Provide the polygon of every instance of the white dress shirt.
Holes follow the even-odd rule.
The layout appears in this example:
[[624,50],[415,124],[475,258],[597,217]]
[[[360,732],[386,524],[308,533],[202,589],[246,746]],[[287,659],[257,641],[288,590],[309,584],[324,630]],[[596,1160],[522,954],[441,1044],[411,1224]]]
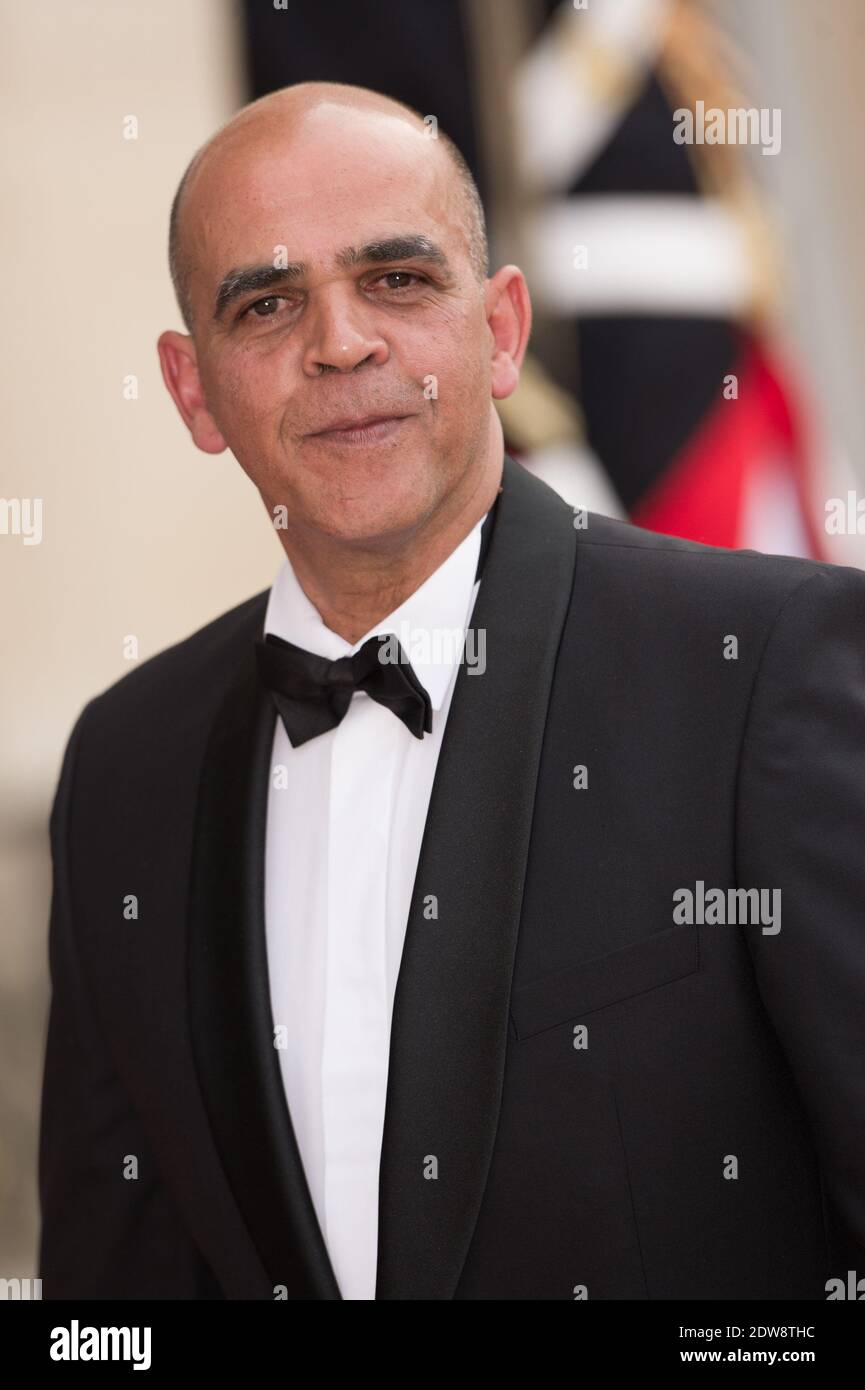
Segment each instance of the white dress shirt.
[[276,720],[267,813],[265,880],[266,941],[271,1001],[287,1103],[316,1213],[343,1299],[375,1299],[378,1246],[379,1169],[387,1084],[392,1010],[409,909],[436,766],[465,638],[480,581],[475,582],[483,519],[414,594],[352,646],[325,625],[286,558],[270,592],[264,630],[331,660],[354,653],[373,634],[395,632],[432,703],[432,731],[418,740],[393,712],[358,690],[339,726],[292,748],[280,718]]

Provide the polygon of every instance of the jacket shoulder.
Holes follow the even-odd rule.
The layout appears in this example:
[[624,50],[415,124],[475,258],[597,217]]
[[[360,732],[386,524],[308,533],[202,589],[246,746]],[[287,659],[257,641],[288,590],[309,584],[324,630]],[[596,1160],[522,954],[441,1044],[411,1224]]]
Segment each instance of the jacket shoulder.
[[679,592],[685,602],[697,595],[709,602],[730,599],[772,608],[818,574],[828,583],[828,588],[865,590],[865,572],[857,568],[794,556],[770,554],[750,549],[729,549],[646,530],[632,523],[593,512],[582,513],[583,526],[576,529],[579,566],[581,554],[587,564],[590,556],[603,573],[605,582],[616,583],[616,577],[631,589],[639,583],[646,585],[644,596],[649,601],[661,591],[667,596]]
[[201,699],[207,704],[207,695],[222,689],[234,670],[238,658],[262,633],[269,590],[263,590],[212,620],[186,637],[141,662],[90,700],[84,711],[98,708],[101,716],[122,715],[135,709],[155,706],[162,700],[196,704]]

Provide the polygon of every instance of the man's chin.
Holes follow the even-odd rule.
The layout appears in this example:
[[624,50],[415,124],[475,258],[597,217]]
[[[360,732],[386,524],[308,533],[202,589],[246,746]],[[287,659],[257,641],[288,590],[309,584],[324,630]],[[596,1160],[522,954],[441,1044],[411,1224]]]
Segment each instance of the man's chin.
[[292,458],[280,462],[278,470],[284,477],[270,482],[262,498],[271,517],[282,516],[282,526],[289,531],[317,533],[350,543],[399,541],[400,536],[411,536],[436,507],[443,494],[442,463],[434,449],[412,448],[330,449],[326,443],[300,449]]
[[327,539],[350,546],[355,543],[360,550],[364,545],[387,544],[388,540],[398,544],[400,536],[410,536],[422,515],[418,507],[418,499],[382,499],[380,494],[342,497],[295,496],[293,502],[280,508],[266,505],[278,532],[281,528],[288,537],[306,538],[309,543],[317,535],[323,542]]
[[323,534],[348,545],[356,543],[359,549],[369,545],[399,543],[400,539],[410,537],[423,517],[423,509],[418,507],[418,498],[404,499],[403,506],[393,497],[383,504],[380,497],[346,499],[341,509],[325,508],[316,517],[315,528]]

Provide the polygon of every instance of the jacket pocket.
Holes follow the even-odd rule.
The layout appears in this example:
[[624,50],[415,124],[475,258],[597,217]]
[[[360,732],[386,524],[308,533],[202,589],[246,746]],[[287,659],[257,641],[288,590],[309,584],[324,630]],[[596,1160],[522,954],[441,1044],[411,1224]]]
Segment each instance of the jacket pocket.
[[680,979],[696,971],[699,965],[698,932],[696,925],[684,924],[662,931],[615,951],[560,970],[512,990],[510,1012],[519,1039],[523,1039],[567,1021],[573,1020]]

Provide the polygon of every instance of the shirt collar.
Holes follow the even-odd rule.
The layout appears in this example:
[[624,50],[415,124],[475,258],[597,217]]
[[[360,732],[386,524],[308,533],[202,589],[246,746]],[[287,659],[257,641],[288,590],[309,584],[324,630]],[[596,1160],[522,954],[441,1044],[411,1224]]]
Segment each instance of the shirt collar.
[[474,582],[480,550],[481,530],[485,517],[480,518],[473,529],[416,591],[352,645],[327,626],[301,586],[286,556],[269,593],[264,629],[304,649],[332,660],[354,654],[370,637],[382,633],[395,632],[416,675],[429,694],[433,709],[440,709],[461,654],[465,631],[480,581]]

